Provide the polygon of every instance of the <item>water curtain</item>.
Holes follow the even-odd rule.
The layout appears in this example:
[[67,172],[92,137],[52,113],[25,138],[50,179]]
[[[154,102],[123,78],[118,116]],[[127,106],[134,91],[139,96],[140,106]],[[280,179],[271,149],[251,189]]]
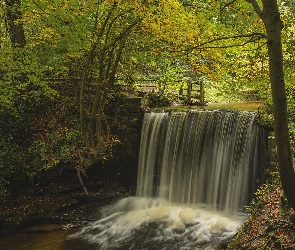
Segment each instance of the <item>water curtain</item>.
[[143,121],[140,151],[137,192],[137,196],[144,197],[159,197],[178,204],[204,204],[212,208],[232,213],[240,211],[250,202],[258,185],[264,181],[265,151],[265,131],[255,124],[256,112],[230,111],[191,111],[187,112],[155,113],[146,113]]

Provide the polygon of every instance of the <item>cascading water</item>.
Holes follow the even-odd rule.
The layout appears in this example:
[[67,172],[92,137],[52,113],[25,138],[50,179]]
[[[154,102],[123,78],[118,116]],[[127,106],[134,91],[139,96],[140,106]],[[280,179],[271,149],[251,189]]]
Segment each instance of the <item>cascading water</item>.
[[137,196],[124,199],[113,205],[106,208],[104,218],[87,226],[77,233],[74,237],[82,237],[99,249],[212,249],[218,244],[235,233],[243,222],[243,207],[249,203],[258,184],[263,182],[263,167],[265,163],[265,143],[266,133],[255,124],[255,113],[251,112],[225,111],[191,111],[189,112],[153,113],[146,113],[142,127],[137,188]]
[[137,195],[143,197],[159,197],[178,204],[195,204],[202,203],[218,209],[222,209],[229,213],[234,213],[248,204],[257,186],[257,182],[261,182],[263,178],[262,169],[265,157],[264,152],[263,130],[254,124],[255,113],[231,111],[193,111],[189,112],[157,113],[146,113],[142,129],[137,191]]

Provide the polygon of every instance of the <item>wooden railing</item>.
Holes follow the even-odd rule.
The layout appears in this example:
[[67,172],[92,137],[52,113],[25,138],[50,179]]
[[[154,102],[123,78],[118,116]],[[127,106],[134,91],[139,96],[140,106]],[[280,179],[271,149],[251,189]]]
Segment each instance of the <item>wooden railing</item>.
[[[187,104],[191,105],[194,99],[199,100],[199,104],[202,106],[205,105],[204,98],[204,83],[202,80],[196,81],[191,81],[191,80],[187,82],[187,86],[186,86],[178,92],[181,95],[186,95]],[[156,80],[152,79],[151,80],[147,79],[140,81],[141,83],[135,85],[143,92],[159,92],[161,91],[159,87],[156,83]],[[72,81],[78,82],[82,80],[79,78],[46,78],[43,80],[51,81],[51,82]],[[116,83],[119,85],[126,85],[124,84]],[[122,81],[124,80],[122,79],[118,79]]]
[[[192,98],[198,99],[201,106],[205,105],[204,98],[204,82],[202,80],[195,82],[189,81],[187,85],[187,103],[190,104],[192,103]],[[194,85],[200,87],[197,89],[193,89]]]

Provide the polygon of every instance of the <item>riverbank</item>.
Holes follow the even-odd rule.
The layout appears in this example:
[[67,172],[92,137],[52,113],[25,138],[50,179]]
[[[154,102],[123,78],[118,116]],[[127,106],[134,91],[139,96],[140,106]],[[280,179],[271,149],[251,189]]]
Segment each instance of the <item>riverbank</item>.
[[135,182],[129,181],[109,180],[105,177],[97,178],[93,178],[85,183],[90,195],[86,195],[75,176],[74,172],[70,173],[66,172],[53,180],[47,185],[40,186],[36,185],[25,191],[20,194],[14,193],[9,196],[4,203],[0,203],[0,230],[1,234],[7,234],[33,226],[41,224],[54,224],[84,221],[88,221],[100,218],[100,212],[103,207],[121,198],[134,195],[136,186]]

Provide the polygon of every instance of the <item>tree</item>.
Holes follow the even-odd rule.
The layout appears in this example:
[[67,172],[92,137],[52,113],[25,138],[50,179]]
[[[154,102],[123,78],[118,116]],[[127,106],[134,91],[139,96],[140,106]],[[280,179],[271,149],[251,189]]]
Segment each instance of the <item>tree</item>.
[[[275,125],[274,123],[279,168],[283,189],[285,194],[293,208],[295,208],[295,199],[294,195],[295,187],[295,174],[292,159],[288,123],[287,100],[284,75],[281,31],[283,27],[278,6],[277,0],[263,0],[259,2],[255,0],[250,0],[242,1],[235,0],[227,2],[221,1],[215,1],[215,4],[219,5],[220,14],[209,11],[218,22],[222,30],[222,37],[219,32],[214,34],[213,38],[196,46],[194,49],[215,49],[217,48],[224,49],[244,47],[244,53],[256,48],[252,44],[262,38],[267,40],[268,64],[264,64],[269,67],[268,71],[270,79]],[[186,5],[190,8],[196,9],[199,3],[191,0],[189,5],[186,0]],[[250,27],[241,17],[241,12],[245,19],[246,15],[249,20],[253,22]],[[261,21],[256,21],[253,12],[253,7]],[[234,27],[231,30],[223,29],[222,25]],[[266,33],[266,37],[261,30],[261,26],[265,28]],[[262,48],[265,42],[258,44],[258,48]],[[237,50],[231,52],[234,54],[242,54]],[[204,0],[203,5],[208,4]],[[248,7],[245,3],[251,3]],[[234,56],[234,60],[236,65],[236,57]],[[234,41],[230,45],[229,41]],[[245,63],[249,58],[246,57]],[[242,42],[245,37],[246,41]],[[227,56],[231,55],[227,52]],[[285,4],[291,4],[288,2]]]
[[19,0],[7,0],[5,1],[6,5],[6,11],[7,27],[11,42],[14,48],[24,48],[26,42],[23,25],[22,24],[22,13],[20,9],[21,1]]
[[276,0],[262,0],[262,4],[263,10],[256,0],[245,0],[251,3],[256,12],[262,20],[266,30],[269,61],[269,71],[272,93],[273,108],[274,114],[275,126],[274,124],[279,169],[283,190],[291,206],[295,209],[295,174],[293,166],[288,126],[287,105],[287,100],[285,88],[283,64],[283,58],[281,36],[281,31],[283,27],[283,24],[280,17],[280,13],[278,8],[278,4]]
[[[139,23],[141,19],[132,14],[132,9],[128,8],[120,8],[116,1],[110,4],[98,4],[95,14],[92,43],[86,57],[84,65],[82,68],[82,75],[79,99],[79,119],[82,139],[87,151],[79,152],[80,165],[77,168],[78,177],[87,194],[87,191],[83,184],[80,172],[84,173],[87,168],[99,160],[106,147],[109,142],[109,128],[104,113],[104,108],[111,90],[114,86],[118,67],[128,38],[134,29]],[[103,123],[105,126],[106,136],[103,136]],[[86,92],[86,89],[92,89],[93,93]],[[103,21],[99,22],[100,17]]]
[[[157,49],[161,48],[162,52],[156,52],[156,57],[162,54],[167,43],[175,47],[174,41],[177,41],[177,47],[182,45],[181,35],[184,31],[179,32],[175,23],[185,18],[189,22],[177,0],[162,1],[160,11],[158,7],[158,3],[152,4],[141,1],[115,1],[111,0],[82,2],[76,1],[7,0],[3,2],[5,7],[1,15],[6,17],[7,22],[0,20],[0,28],[6,31],[7,37],[1,37],[0,63],[5,72],[0,80],[1,87],[0,98],[2,106],[21,108],[27,107],[37,107],[44,94],[50,97],[54,94],[48,86],[63,94],[48,104],[46,110],[42,107],[45,119],[52,114],[53,118],[50,126],[47,122],[43,123],[49,133],[38,132],[34,137],[27,141],[28,152],[23,154],[37,161],[27,164],[44,171],[62,162],[67,162],[69,158],[63,158],[57,149],[62,147],[76,152],[71,153],[72,165],[76,164],[78,176],[83,186],[81,173],[98,160],[104,159],[113,142],[104,112],[104,107],[115,86],[116,79],[126,79],[129,73],[127,68],[136,61],[145,66],[146,54],[153,59],[150,52],[154,48],[156,35],[152,35],[151,29],[161,33],[159,37],[168,40],[167,42],[157,41]],[[53,114],[49,112],[49,105],[56,105],[66,107],[71,107],[72,123],[58,124],[60,112]],[[75,139],[63,140],[53,140],[54,137],[62,139],[66,132],[66,128],[75,133]],[[136,75],[142,75],[142,70],[137,64],[133,69],[140,72]],[[157,17],[165,19],[165,26],[159,23]],[[172,59],[171,55],[162,60],[163,65],[167,62],[166,58]],[[173,27],[173,40],[168,36]],[[19,81],[21,75],[25,75],[24,82]],[[75,131],[80,128],[79,140]],[[31,112],[31,116],[34,120],[38,116]],[[78,116],[73,118],[73,113]]]
[[[26,44],[24,29],[22,21],[21,2],[20,0],[5,0],[5,13],[6,29],[6,33],[8,34],[11,44],[12,49],[11,49],[13,61],[23,64],[22,51]],[[26,73],[22,72],[13,78],[14,84],[18,83],[24,83],[26,79]],[[5,75],[5,69],[0,69],[3,73],[1,74]],[[5,98],[0,98],[3,99]]]

